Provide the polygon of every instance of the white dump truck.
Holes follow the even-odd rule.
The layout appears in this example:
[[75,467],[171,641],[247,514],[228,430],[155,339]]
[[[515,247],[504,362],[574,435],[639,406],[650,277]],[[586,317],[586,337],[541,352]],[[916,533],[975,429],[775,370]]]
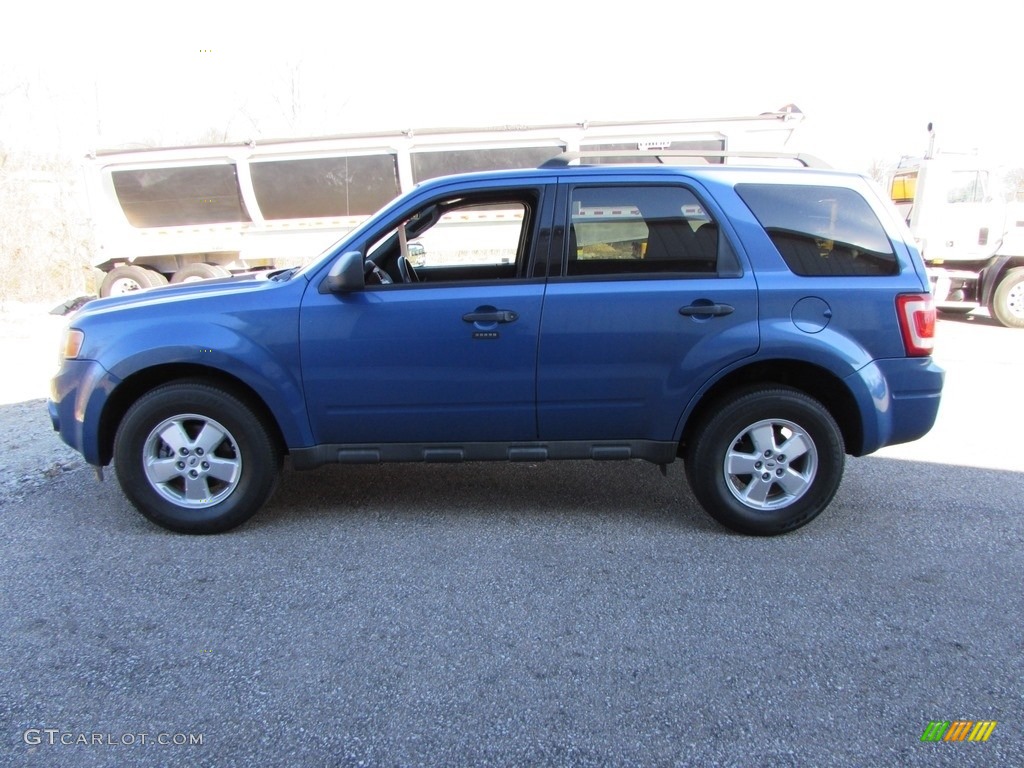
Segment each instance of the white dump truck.
[[168,283],[220,277],[240,272],[291,266],[307,262],[393,198],[429,178],[460,172],[534,167],[564,152],[652,151],[662,150],[707,151],[707,162],[727,162],[724,152],[798,152],[794,135],[804,116],[798,108],[788,105],[780,110],[744,117],[626,122],[602,122],[464,129],[423,129],[311,138],[169,148],[97,151],[86,158],[85,177],[97,250],[92,264],[105,273],[99,295],[114,295]]

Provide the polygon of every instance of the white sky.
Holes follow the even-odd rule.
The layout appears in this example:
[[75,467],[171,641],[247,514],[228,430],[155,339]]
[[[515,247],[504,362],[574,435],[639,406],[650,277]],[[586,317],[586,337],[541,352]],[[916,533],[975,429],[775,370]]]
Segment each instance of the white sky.
[[863,0],[845,4],[791,0],[768,2],[575,2],[524,0],[517,2],[342,3],[202,3],[36,2],[4,9],[6,33],[0,56],[0,143],[79,155],[90,149],[135,144],[166,144],[227,135],[233,139],[343,133],[353,130],[747,115],[796,103],[807,116],[802,147],[836,166],[864,170],[874,161],[894,163],[904,154],[921,154],[927,143],[925,124],[934,120],[943,147],[958,150],[978,149],[1024,166],[1018,32],[1023,11],[993,0],[958,5],[955,13],[939,2]]

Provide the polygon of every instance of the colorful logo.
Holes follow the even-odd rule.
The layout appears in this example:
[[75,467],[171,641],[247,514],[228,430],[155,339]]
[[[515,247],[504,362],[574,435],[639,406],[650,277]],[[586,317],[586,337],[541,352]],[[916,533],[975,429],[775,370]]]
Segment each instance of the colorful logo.
[[997,721],[973,721],[959,720],[957,721],[930,721],[920,739],[923,742],[954,741],[972,741],[979,742],[988,740],[997,724]]

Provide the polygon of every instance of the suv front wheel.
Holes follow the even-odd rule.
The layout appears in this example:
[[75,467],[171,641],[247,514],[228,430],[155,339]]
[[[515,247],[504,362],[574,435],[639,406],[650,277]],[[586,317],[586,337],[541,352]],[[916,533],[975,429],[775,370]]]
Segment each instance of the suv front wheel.
[[745,534],[772,535],[789,532],[809,522],[828,506],[838,488],[843,472],[845,453],[842,435],[834,419],[821,403],[799,391],[780,387],[763,390],[744,390],[720,405],[699,427],[696,435],[688,444],[685,456],[686,472],[695,496],[709,514],[726,527]]
[[197,381],[182,381],[157,388],[137,400],[123,418],[115,437],[114,460],[118,479],[124,493],[151,522],[180,533],[205,534],[224,532],[248,520],[271,496],[276,486],[282,462],[281,452],[260,416],[238,398],[219,388]]

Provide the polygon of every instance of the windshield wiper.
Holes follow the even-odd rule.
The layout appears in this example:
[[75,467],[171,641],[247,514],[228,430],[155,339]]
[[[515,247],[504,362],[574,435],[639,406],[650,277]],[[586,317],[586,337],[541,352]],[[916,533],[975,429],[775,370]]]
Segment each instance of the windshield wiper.
[[273,272],[268,277],[268,279],[276,281],[288,281],[299,269],[298,265],[295,267],[289,268]]

